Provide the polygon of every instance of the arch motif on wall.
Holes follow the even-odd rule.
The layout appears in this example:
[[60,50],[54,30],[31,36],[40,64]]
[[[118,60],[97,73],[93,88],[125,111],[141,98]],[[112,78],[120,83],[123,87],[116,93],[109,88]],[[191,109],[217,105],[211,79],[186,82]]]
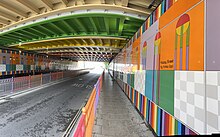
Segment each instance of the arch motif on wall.
[[147,59],[146,61],[147,57],[147,43],[146,40],[142,46],[142,69],[145,70],[146,70]]
[[160,86],[160,58],[161,54],[160,56],[161,52],[161,34],[162,33],[158,32],[155,37],[154,46],[154,52],[153,67],[154,72],[153,73],[153,91],[152,98],[155,103],[159,103],[159,94],[160,88],[159,90]]
[[176,30],[175,47],[174,65],[174,69],[177,70],[189,70],[189,49],[190,31],[190,18],[188,14],[183,14],[179,19],[176,26]]

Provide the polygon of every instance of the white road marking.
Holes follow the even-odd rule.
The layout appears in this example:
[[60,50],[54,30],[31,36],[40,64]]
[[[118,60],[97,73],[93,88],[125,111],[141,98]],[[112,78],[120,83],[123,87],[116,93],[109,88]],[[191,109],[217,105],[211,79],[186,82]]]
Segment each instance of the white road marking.
[[94,86],[90,85],[81,84],[75,83],[70,86],[80,88],[86,87],[84,88],[88,89],[93,89]]
[[0,104],[1,104],[8,101],[9,100],[2,99],[1,101],[0,99]]
[[40,87],[42,88],[39,88],[26,92],[13,96],[9,97],[12,98],[17,98],[25,95],[36,91],[41,89],[45,87]]

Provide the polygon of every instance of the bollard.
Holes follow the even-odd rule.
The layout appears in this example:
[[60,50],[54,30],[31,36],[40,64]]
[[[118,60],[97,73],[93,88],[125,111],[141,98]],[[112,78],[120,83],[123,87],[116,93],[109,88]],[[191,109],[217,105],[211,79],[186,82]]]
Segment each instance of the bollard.
[[4,86],[3,90],[5,93],[6,89],[6,84],[4,82]]
[[31,88],[31,75],[29,75],[29,88]]
[[15,91],[14,90],[14,78],[12,76],[12,83],[11,81],[12,85],[12,89],[11,92]]
[[41,86],[43,83],[43,76],[41,72]]

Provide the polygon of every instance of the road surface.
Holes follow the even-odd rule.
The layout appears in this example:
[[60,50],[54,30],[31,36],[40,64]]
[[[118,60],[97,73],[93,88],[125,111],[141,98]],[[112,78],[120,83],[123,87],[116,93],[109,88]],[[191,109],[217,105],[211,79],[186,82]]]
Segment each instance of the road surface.
[[9,98],[7,102],[0,104],[0,137],[61,137],[71,121],[77,111],[86,100],[92,90],[93,86],[96,82],[100,74],[90,74],[83,75],[55,85],[21,96],[17,98]]

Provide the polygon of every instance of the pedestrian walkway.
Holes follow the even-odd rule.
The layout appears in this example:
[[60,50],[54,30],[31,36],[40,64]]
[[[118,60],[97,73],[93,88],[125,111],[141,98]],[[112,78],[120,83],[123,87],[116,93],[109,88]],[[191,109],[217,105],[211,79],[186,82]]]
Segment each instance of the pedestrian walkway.
[[152,137],[154,136],[150,129],[147,127],[144,121],[135,109],[129,100],[126,96],[121,90],[116,81],[112,81],[112,79],[108,73],[106,73],[104,77],[103,84],[103,89],[101,93],[99,102],[96,114],[95,124],[93,128],[93,137]]

